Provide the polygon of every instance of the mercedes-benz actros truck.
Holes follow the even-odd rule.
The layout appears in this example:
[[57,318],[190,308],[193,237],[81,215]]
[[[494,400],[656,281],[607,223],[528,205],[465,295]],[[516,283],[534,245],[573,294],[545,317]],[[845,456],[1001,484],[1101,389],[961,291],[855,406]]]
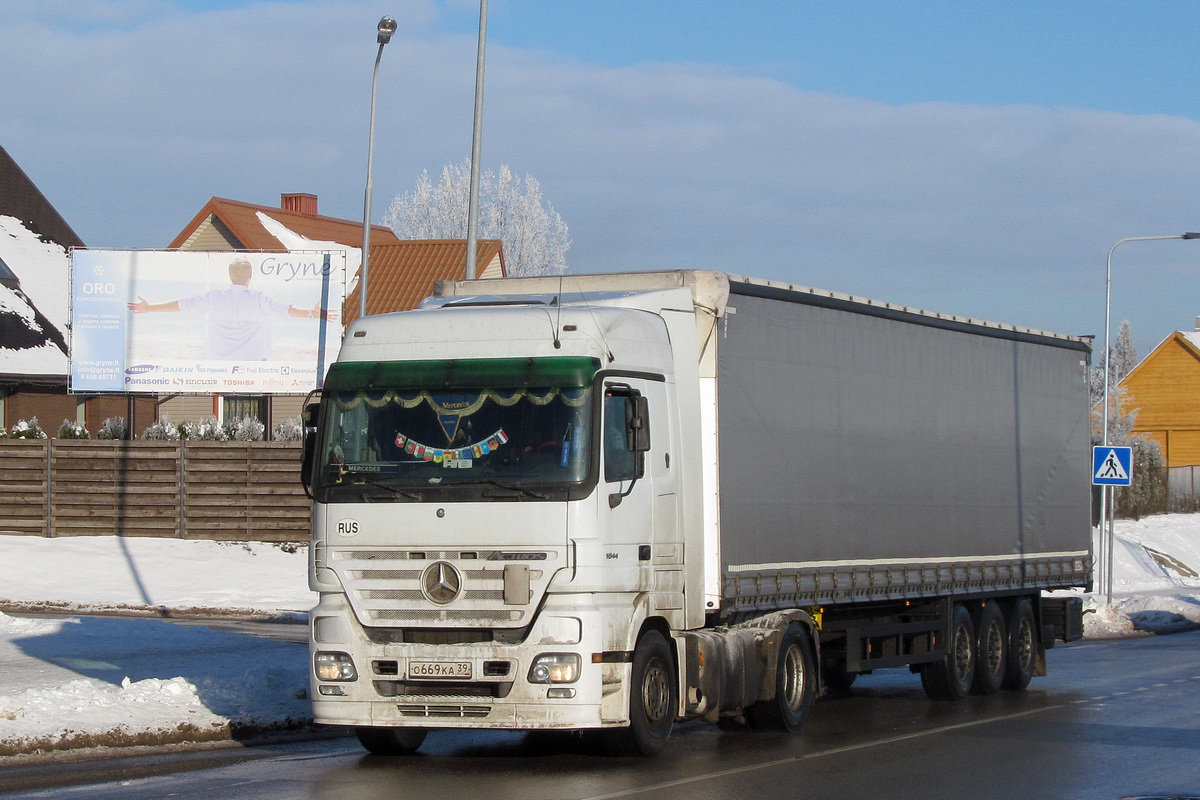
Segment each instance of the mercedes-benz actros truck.
[[684,719],[797,730],[820,692],[844,692],[859,673],[907,666],[935,700],[1021,689],[1045,670],[1045,649],[1083,634],[1078,594],[1091,580],[1089,341],[941,314],[829,292],[703,270],[445,282],[418,309],[356,319],[315,400],[306,407],[305,481],[314,499],[309,581],[320,602],[311,612],[312,702],[317,723],[351,726],[371,753],[409,753],[436,729],[598,730],[624,753],[655,754]]

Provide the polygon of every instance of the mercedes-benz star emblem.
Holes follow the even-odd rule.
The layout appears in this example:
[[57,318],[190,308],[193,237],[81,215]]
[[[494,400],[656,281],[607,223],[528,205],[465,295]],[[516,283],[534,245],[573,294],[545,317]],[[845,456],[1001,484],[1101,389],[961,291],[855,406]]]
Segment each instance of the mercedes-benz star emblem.
[[432,602],[442,605],[450,603],[459,596],[462,586],[462,580],[459,571],[450,563],[440,561],[432,564],[423,571],[422,578],[422,587],[424,595]]

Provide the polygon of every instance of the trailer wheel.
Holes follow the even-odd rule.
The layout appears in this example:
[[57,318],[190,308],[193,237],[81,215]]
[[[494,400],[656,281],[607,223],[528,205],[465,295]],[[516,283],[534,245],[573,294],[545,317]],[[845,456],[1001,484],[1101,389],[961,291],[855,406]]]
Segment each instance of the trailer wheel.
[[384,756],[396,756],[410,754],[420,748],[426,738],[427,730],[418,728],[368,727],[356,727],[355,732],[360,743],[370,754]]
[[951,625],[951,638],[947,654],[943,659],[923,665],[920,671],[923,687],[930,699],[951,701],[964,698],[970,691],[975,675],[976,643],[974,628],[970,613],[960,604],[955,604],[952,612]]
[[1032,605],[1027,598],[1019,598],[1014,604],[1009,615],[1008,632],[1008,656],[1002,687],[1009,690],[1022,690],[1027,687],[1035,671],[1037,654],[1037,630]]
[[638,641],[633,656],[629,706],[630,726],[615,732],[613,742],[618,753],[626,755],[654,756],[663,750],[670,736],[678,703],[678,688],[670,648],[662,633],[652,630],[644,633]]
[[1008,643],[1003,615],[998,603],[994,601],[988,601],[980,609],[976,623],[977,636],[976,657],[976,672],[972,687],[972,692],[979,695],[991,695],[998,691],[1006,675]]
[[775,672],[775,698],[750,705],[745,711],[746,720],[754,727],[761,729],[780,729],[791,732],[799,730],[805,721],[814,702],[817,689],[815,660],[809,638],[801,625],[793,623],[785,630],[779,643],[778,656]]

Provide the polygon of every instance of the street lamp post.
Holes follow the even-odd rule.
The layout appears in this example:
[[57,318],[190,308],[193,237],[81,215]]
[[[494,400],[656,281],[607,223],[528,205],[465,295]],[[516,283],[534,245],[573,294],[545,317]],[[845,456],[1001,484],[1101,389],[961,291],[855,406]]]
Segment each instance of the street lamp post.
[[[1103,359],[1104,357],[1102,424],[1102,445],[1107,446],[1109,442],[1109,395],[1111,307],[1111,282],[1113,253],[1117,247],[1126,242],[1180,239],[1200,239],[1200,232],[1187,232],[1182,234],[1124,238],[1116,242],[1108,252],[1106,276],[1106,305]],[[1101,559],[1107,604],[1111,606],[1113,591],[1113,549],[1114,541],[1112,511],[1109,506],[1112,498],[1110,487],[1106,485],[1101,485],[1102,497],[1100,519],[1101,541],[1102,550]],[[1108,524],[1107,536],[1104,535],[1106,519]]]
[[477,255],[481,136],[484,86],[484,72],[487,14],[487,0],[481,0],[477,55],[477,66],[471,158],[468,215],[467,248],[465,267],[465,279],[472,280],[477,277]]
[[362,248],[360,268],[358,318],[366,317],[371,220],[373,148],[376,102],[376,93],[380,61],[384,47],[395,33],[398,26],[396,20],[389,16],[384,16],[377,25],[377,41],[379,45],[375,62],[372,82],[367,162],[364,208]]

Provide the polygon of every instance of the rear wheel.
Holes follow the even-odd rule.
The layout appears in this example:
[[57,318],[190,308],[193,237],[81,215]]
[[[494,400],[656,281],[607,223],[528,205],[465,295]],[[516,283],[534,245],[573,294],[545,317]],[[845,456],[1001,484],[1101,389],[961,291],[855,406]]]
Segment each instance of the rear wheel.
[[977,629],[976,670],[972,690],[974,694],[987,695],[997,693],[1006,675],[1008,643],[1003,615],[997,602],[989,601],[984,604],[980,610],[976,624]]
[[975,673],[976,643],[974,628],[970,613],[961,604],[955,604],[951,616],[951,635],[947,653],[943,659],[923,665],[920,672],[925,693],[933,700],[960,700],[970,692]]
[[1027,687],[1035,671],[1038,645],[1036,623],[1031,602],[1026,598],[1019,598],[1013,606],[1009,614],[1008,633],[1008,655],[1002,688],[1013,690],[1021,690]]
[[408,754],[416,751],[423,743],[428,731],[418,728],[356,727],[355,732],[360,743],[370,754],[385,756],[395,756]]
[[670,736],[678,703],[678,690],[671,650],[664,635],[651,629],[641,636],[634,651],[630,689],[630,726],[614,733],[614,743],[618,752],[628,755],[652,756],[663,750]]
[[745,716],[754,728],[780,729],[792,732],[800,730],[812,707],[817,689],[815,660],[809,638],[801,625],[793,623],[784,631],[780,641],[775,680],[775,698],[754,704],[746,709]]

